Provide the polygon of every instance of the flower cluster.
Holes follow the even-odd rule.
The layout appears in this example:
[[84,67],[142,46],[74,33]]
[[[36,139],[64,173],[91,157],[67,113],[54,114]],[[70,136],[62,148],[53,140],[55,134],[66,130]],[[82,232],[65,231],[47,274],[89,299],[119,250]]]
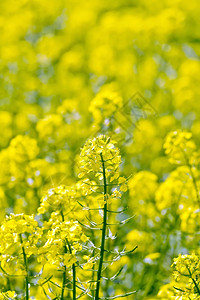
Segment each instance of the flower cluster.
[[[129,240],[134,246],[139,244],[139,255],[129,255],[130,266],[124,262],[124,270],[112,282],[102,279],[101,296],[107,299],[121,293],[129,284],[138,295],[125,298],[155,299],[160,283],[169,281],[170,259],[183,251],[188,253],[199,246],[199,212],[200,184],[198,151],[200,132],[200,99],[199,76],[200,62],[199,58],[200,6],[197,0],[132,1],[128,0],[106,1],[40,0],[0,0],[0,30],[1,36],[0,51],[1,55],[0,72],[0,221],[11,212],[18,214],[35,214],[46,190],[63,185],[62,193],[77,181],[74,159],[78,150],[88,137],[104,133],[119,141],[123,163],[120,167],[124,177],[112,181],[113,176],[107,177],[106,197],[102,194],[103,182],[98,172],[85,173],[83,181],[79,183],[77,201],[65,195],[61,201],[55,194],[54,201],[46,191],[48,200],[41,202],[40,215],[36,217],[43,229],[41,245],[46,243],[46,234],[51,228],[52,212],[62,223],[60,210],[62,205],[65,221],[77,220],[86,226],[87,235],[91,237],[90,252],[95,258],[95,271],[98,260],[100,230],[91,231],[102,223],[102,208],[107,200],[109,211],[122,211],[117,218],[115,213],[109,212],[109,224],[120,223],[127,217],[135,216],[125,226],[107,225],[105,250],[112,249],[118,250],[124,247],[123,237],[133,230]],[[44,275],[47,284],[36,286],[37,278],[32,278],[41,266],[30,256],[30,272],[31,298],[40,300],[61,298],[62,275],[63,269],[56,272],[46,264]],[[23,298],[21,277],[14,277],[3,274],[0,281],[2,292],[15,289],[19,299]],[[180,137],[166,148],[175,149],[165,156],[163,150],[163,142],[166,135],[178,128],[187,128],[183,132],[188,138]],[[151,268],[144,261],[148,251],[161,254],[157,264]],[[64,286],[64,298],[72,299],[71,286],[69,281]],[[112,277],[117,270],[112,263],[101,276],[106,279],[108,273]],[[132,174],[136,174],[130,182],[130,191],[120,197],[119,184],[122,192],[127,190],[127,180]],[[82,288],[79,279],[84,282],[89,279],[81,277],[76,262],[77,278],[76,285]],[[77,286],[77,298],[83,293],[81,298],[89,299],[88,289],[79,291]],[[17,243],[5,250],[9,253],[18,252]],[[185,169],[177,169],[169,163],[168,157]],[[103,157],[107,171],[116,164],[111,164]],[[193,150],[192,138],[188,137],[190,130],[196,146]],[[145,244],[146,232],[151,238],[149,243]],[[21,233],[24,240],[32,235]],[[143,233],[140,241],[137,232]],[[118,230],[118,239],[113,235]],[[87,276],[92,281],[91,273]],[[154,117],[155,110],[159,113]],[[97,180],[92,176],[97,174]]]
[[[34,248],[35,247],[37,239],[38,239],[37,232],[38,224],[33,215],[31,216],[23,214],[16,214],[18,215],[11,214],[11,215],[6,217],[0,228],[1,241],[3,241],[0,246],[0,251],[3,252],[10,247],[13,246],[13,243],[18,243],[20,239],[19,238],[20,235],[25,235],[24,247],[30,247],[31,244]],[[28,237],[26,241],[26,236]]]
[[11,299],[9,300],[14,299],[16,298],[16,293],[13,291],[9,291],[5,292],[0,292],[0,300]]
[[28,161],[33,159],[38,155],[39,151],[38,145],[36,140],[31,138],[28,136],[17,135],[14,139],[13,138],[10,144],[10,149],[11,155],[13,155],[16,161],[19,162],[23,161]]
[[110,138],[103,135],[98,136],[100,137],[88,140],[85,144],[81,151],[79,164],[80,170],[79,177],[89,176],[88,175],[90,172],[101,180],[103,179],[103,173],[102,162],[106,163],[105,164],[105,172],[106,178],[108,178],[112,181],[119,178],[119,166],[121,162],[121,157],[118,149],[115,145],[114,141],[110,140]]
[[23,174],[20,170],[20,166],[21,166],[36,158],[39,152],[39,149],[36,140],[27,136],[25,136],[19,135],[12,139],[8,148],[3,150],[0,152],[1,172],[0,177],[2,177],[4,183],[7,179],[7,181],[14,181],[17,179],[23,178]]
[[177,281],[180,281],[181,277],[181,276],[190,277],[191,280],[192,278],[198,282],[199,282],[200,278],[199,279],[200,271],[200,263],[199,256],[193,253],[193,254],[188,255],[190,254],[183,255],[179,254],[179,255],[176,259],[175,257],[172,266],[173,268],[174,266],[174,271],[173,275]]
[[62,185],[57,187],[49,189],[46,194],[42,197],[41,201],[40,206],[38,209],[38,214],[43,214],[47,212],[56,211],[64,211],[69,213],[69,212],[73,210],[76,205],[76,190],[75,186],[70,186],[70,187]]
[[177,293],[181,300],[181,296],[186,298],[187,297],[190,299],[200,299],[200,263],[199,256],[193,253],[191,254],[185,255],[181,255],[181,254],[176,258],[175,258],[173,263],[172,266],[174,268],[174,272],[173,275],[176,281],[181,283],[183,288],[177,289]]
[[164,300],[164,299],[185,300],[189,299],[196,300],[200,300],[200,268],[199,255],[194,253],[188,254],[183,255],[179,254],[179,256],[174,259],[172,266],[174,270],[173,275],[174,278],[172,280],[169,284],[163,285],[160,289],[158,294],[158,298]]
[[165,152],[169,157],[171,163],[186,165],[191,164],[189,165],[198,164],[199,162],[199,156],[196,152],[196,146],[193,140],[192,139],[192,133],[190,132],[182,131],[177,131],[171,132],[167,135],[166,140],[164,146]]
[[131,207],[133,211],[137,211],[141,216],[151,216],[151,220],[155,214],[155,207],[154,203],[155,193],[158,187],[157,179],[158,181],[158,179],[156,175],[148,171],[141,171],[134,175],[129,181],[129,189],[130,195],[129,206]]
[[58,214],[54,213],[51,219],[52,224],[46,235],[47,240],[43,247],[40,247],[38,261],[44,263],[55,264],[59,268],[64,267],[62,266],[70,267],[77,261],[76,256],[76,252],[82,251],[82,243],[86,242],[88,239],[83,232],[81,227],[77,221],[61,221]]
[[174,282],[170,282],[169,284],[166,284],[161,287],[159,291],[157,297],[158,295],[158,299],[166,300],[169,299],[175,299],[174,287],[173,286]]
[[181,223],[181,230],[184,232],[191,234],[197,233],[199,229],[200,223],[200,211],[198,207],[192,206],[188,206],[190,207],[183,207],[180,217]]
[[21,214],[16,215],[12,214],[6,218],[0,228],[0,251],[1,257],[0,255],[1,267],[8,273],[15,273],[19,274],[23,273],[25,267],[23,261],[24,259],[22,253],[22,246],[28,258],[29,257],[34,254],[37,254],[38,249],[37,248],[37,243],[41,235],[41,231],[38,227],[38,223],[34,218],[34,216],[32,216]]
[[108,85],[104,85],[94,98],[92,100],[89,107],[89,111],[91,111],[94,119],[94,126],[102,126],[102,124],[107,125],[107,127],[111,126],[112,120],[113,122],[112,118],[115,113],[122,105],[122,97],[117,93],[116,88],[113,84],[106,84]]
[[[164,209],[172,207],[173,205],[177,205],[179,207],[183,206],[186,207],[190,206],[192,202],[193,203],[195,204],[197,200],[197,197],[194,185],[193,179],[190,173],[190,169],[186,166],[180,166],[172,172],[170,174],[166,179],[165,181],[161,183],[156,192],[156,198],[155,196],[157,206],[160,211]],[[196,179],[199,175],[199,173],[196,169],[193,173]]]

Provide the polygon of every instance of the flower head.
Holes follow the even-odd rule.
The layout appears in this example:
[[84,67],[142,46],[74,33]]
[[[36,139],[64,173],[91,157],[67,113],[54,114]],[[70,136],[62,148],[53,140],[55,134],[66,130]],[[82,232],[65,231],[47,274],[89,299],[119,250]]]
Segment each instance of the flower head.
[[119,177],[119,166],[121,162],[121,157],[119,151],[119,149],[115,146],[115,142],[105,135],[101,135],[97,137],[89,140],[88,140],[84,146],[81,151],[79,162],[80,172],[79,177],[83,177],[88,175],[90,173],[95,173],[95,176],[99,178],[100,180],[103,179],[103,168],[102,163],[104,163],[106,176],[107,178],[109,177],[111,182]]
[[199,157],[196,152],[196,146],[193,140],[192,139],[192,133],[186,131],[182,131],[178,130],[178,131],[171,132],[167,135],[164,146],[165,152],[169,157],[170,162],[172,163],[185,165],[197,163],[198,160],[199,162]]
[[70,211],[75,206],[76,202],[76,190],[74,186],[69,187],[64,185],[62,185],[48,190],[47,194],[41,199],[41,203],[39,209],[38,207],[38,212],[39,214],[43,214],[46,212],[50,211],[65,210]]

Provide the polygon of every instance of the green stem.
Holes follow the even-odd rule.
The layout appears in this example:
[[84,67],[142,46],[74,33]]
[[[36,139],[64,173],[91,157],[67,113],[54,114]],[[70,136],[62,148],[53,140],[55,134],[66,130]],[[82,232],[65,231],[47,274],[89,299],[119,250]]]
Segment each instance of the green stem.
[[200,295],[200,290],[196,281],[192,276],[192,274],[189,268],[190,267],[187,267],[190,277],[192,280],[194,284],[199,295]]
[[26,294],[25,299],[28,300],[29,300],[29,285],[28,287],[29,283],[28,271],[28,267],[27,258],[25,251],[25,247],[24,249],[23,243],[22,234],[19,234],[21,244],[22,248],[22,252],[25,266],[26,273],[25,282],[25,292]]
[[[66,282],[66,271],[67,269],[65,265],[64,268],[64,269],[62,281],[61,297],[60,299],[62,300],[64,299],[64,295]],[[62,210],[61,209],[61,214],[62,220],[64,223],[64,215]],[[67,253],[67,248],[65,244],[64,247],[64,253]]]
[[[91,288],[92,286],[91,293],[93,298],[94,298],[95,292],[95,290],[93,286],[94,286],[95,276],[95,270],[94,272],[95,268],[95,264],[93,264],[92,271],[92,281],[90,287]],[[95,250],[93,250],[92,255],[94,258],[95,254]]]
[[[75,264],[72,265],[73,287],[73,300],[76,300],[76,269]],[[63,279],[62,283],[61,300],[64,300],[64,293],[66,281],[66,270],[67,270],[66,266],[64,266]],[[70,245],[67,239],[66,238],[67,246],[68,244],[69,253],[72,254],[71,246]],[[62,210],[61,209],[61,214],[62,220],[64,223],[64,215]],[[67,253],[67,248],[65,244],[64,247],[64,253]]]
[[105,248],[105,238],[106,234],[107,218],[107,200],[106,196],[107,192],[107,187],[106,178],[105,167],[102,153],[100,153],[102,165],[103,173],[104,191],[104,200],[105,202],[103,212],[103,219],[102,236],[101,243],[100,256],[99,265],[97,275],[97,283],[96,287],[95,300],[99,300],[99,296],[101,279],[101,275],[103,264],[103,260]]
[[[108,294],[109,289],[109,285],[110,281],[108,280],[106,280],[105,285],[105,296],[108,297],[109,297],[109,292]],[[106,268],[105,273],[105,277],[108,278],[109,278],[109,270],[110,269]],[[111,244],[110,246],[110,240],[108,240],[107,243],[107,249],[110,249]]]
[[193,277],[192,280],[197,290],[199,295],[200,295],[200,291],[198,286],[197,283]]
[[64,299],[64,295],[66,280],[66,266],[64,266],[64,269],[62,282],[61,297],[60,299],[63,300]]
[[[76,268],[74,263],[72,266],[73,285],[73,300],[76,300]],[[68,241],[69,240],[66,240],[68,245],[69,253],[72,254],[71,246],[70,245]]]
[[[95,270],[94,272],[95,268],[95,264],[93,264],[92,271],[92,278],[91,285],[90,285],[92,297],[94,298],[95,293],[95,289],[93,288],[95,277]],[[91,228],[91,240],[94,245],[95,243],[95,235],[93,230]],[[95,257],[95,248],[92,253],[92,257]],[[89,210],[89,219],[92,219],[91,213]]]

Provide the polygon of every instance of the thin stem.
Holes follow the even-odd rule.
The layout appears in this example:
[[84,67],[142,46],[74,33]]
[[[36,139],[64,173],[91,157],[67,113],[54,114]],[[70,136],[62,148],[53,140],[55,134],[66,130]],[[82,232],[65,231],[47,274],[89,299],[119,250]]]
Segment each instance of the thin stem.
[[64,266],[64,270],[63,274],[62,283],[61,296],[61,300],[65,299],[64,298],[64,294],[66,281],[66,266]]
[[[92,271],[92,283],[91,281],[93,287],[93,283],[95,282],[95,270],[94,272],[95,268],[95,264],[93,264]],[[91,290],[92,295],[94,298],[95,292],[94,286]],[[92,253],[92,256],[95,257],[95,248]],[[91,288],[91,285],[90,286]]]
[[[91,290],[91,293],[94,300],[95,291],[95,290],[96,289],[92,288],[91,287],[95,281],[95,270],[94,272],[95,268],[95,264],[93,264],[92,271],[93,269],[92,274],[92,282],[90,286]],[[95,237],[94,230],[91,230],[91,240],[94,245],[95,243]],[[88,212],[90,220],[92,217],[91,212],[90,210]],[[95,257],[95,249],[93,249],[92,256],[93,257]]]
[[[105,292],[106,292],[105,296],[107,297],[110,295],[108,293],[110,281],[108,280],[106,280],[105,285]],[[109,278],[109,271],[107,267],[105,270],[105,277],[108,278]],[[110,239],[108,239],[107,244],[108,250],[110,247]]]
[[[72,265],[73,281],[73,300],[76,300],[76,269],[75,264]],[[67,270],[66,266],[64,266],[63,279],[62,283],[61,300],[64,300],[64,293],[66,282],[66,270]],[[68,244],[69,253],[72,254],[71,246],[70,245],[67,239],[66,238],[67,246]],[[62,220],[64,223],[64,215],[62,210],[61,209],[61,214]],[[64,245],[64,253],[68,253],[66,245]]]
[[187,267],[190,277],[192,280],[194,284],[199,295],[200,295],[200,290],[196,281],[192,276],[192,274],[189,268],[190,267]]
[[25,251],[25,247],[24,249],[23,243],[22,234],[19,234],[21,244],[22,248],[22,252],[25,266],[26,273],[25,280],[25,299],[28,300],[29,300],[29,284],[28,269],[27,257]]
[[[73,285],[73,300],[76,300],[76,267],[74,263],[72,266]],[[72,252],[70,244],[66,238],[66,240],[68,245],[69,253],[72,254]]]
[[194,278],[191,277],[192,280],[197,290],[199,295],[200,295],[200,291],[198,286],[197,283]]
[[[64,268],[64,269],[62,281],[61,297],[61,298],[59,299],[64,300],[64,294],[66,282],[66,271],[67,269],[65,265]],[[62,220],[64,223],[64,215],[61,209],[61,214]],[[67,253],[67,248],[65,244],[64,247],[64,253]]]
[[99,300],[100,285],[101,279],[101,274],[102,270],[104,253],[105,243],[106,230],[107,222],[107,195],[106,197],[107,191],[107,185],[106,180],[105,167],[102,153],[100,153],[102,165],[103,173],[104,191],[104,201],[105,201],[103,213],[103,220],[102,235],[100,253],[100,257],[98,270],[97,275],[97,283],[96,287],[95,300]]

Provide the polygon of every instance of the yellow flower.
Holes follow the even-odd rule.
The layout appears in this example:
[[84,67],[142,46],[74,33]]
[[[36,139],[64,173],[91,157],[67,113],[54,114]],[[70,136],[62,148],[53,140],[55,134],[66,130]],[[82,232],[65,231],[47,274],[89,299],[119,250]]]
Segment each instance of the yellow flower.
[[169,157],[169,159],[171,163],[187,165],[198,164],[200,160],[200,158],[196,151],[196,146],[193,140],[192,139],[192,133],[190,132],[178,130],[178,131],[171,132],[167,135],[164,146],[165,152]]
[[88,239],[84,233],[81,227],[77,221],[61,221],[60,215],[53,213],[51,217],[49,224],[49,228],[45,237],[46,241],[43,247],[38,250],[38,261],[45,263],[43,264],[50,263],[55,264],[59,269],[64,265],[67,267],[69,267],[76,262],[77,259],[75,255],[82,250],[82,244],[86,242]]
[[10,299],[15,299],[17,295],[16,295],[15,291],[9,291],[5,292],[0,292],[0,300],[3,299],[1,300]]
[[103,135],[101,135],[96,138],[88,140],[85,144],[81,151],[79,162],[79,168],[80,170],[79,177],[83,177],[91,173],[95,173],[95,177],[98,177],[101,181],[103,178],[102,174],[103,170],[102,164],[104,161],[105,170],[105,174],[107,178],[111,178],[111,182],[113,178],[119,178],[119,166],[121,162],[121,157],[118,149],[115,145],[114,141],[110,140],[110,138]]
[[122,105],[122,99],[116,90],[118,90],[117,89],[114,84],[110,84],[104,85],[94,98],[92,100],[89,107],[89,111],[91,111],[93,115],[94,120],[94,124],[95,126],[103,124],[106,119],[108,123],[112,120],[109,120],[113,115]]
[[40,208],[39,206],[38,211],[39,214],[43,214],[50,211],[57,211],[62,210],[66,212],[72,211],[76,204],[76,186],[68,186],[62,185],[48,190],[47,194],[41,198]]
[[63,258],[63,262],[66,267],[70,267],[77,261],[76,257],[72,254],[67,253],[65,254],[64,254]]

